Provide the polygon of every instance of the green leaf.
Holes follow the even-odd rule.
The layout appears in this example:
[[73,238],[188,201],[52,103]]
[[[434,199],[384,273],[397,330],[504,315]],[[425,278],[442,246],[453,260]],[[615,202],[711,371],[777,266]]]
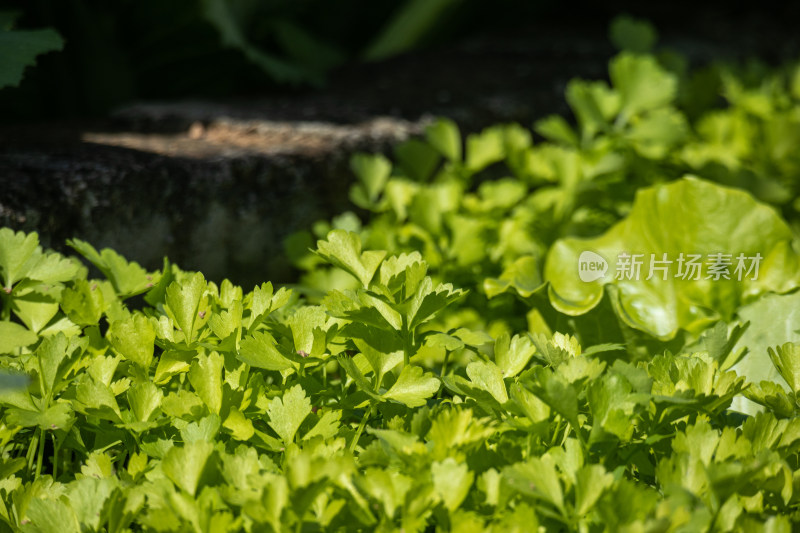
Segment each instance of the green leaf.
[[363,481],[364,489],[366,493],[380,503],[383,511],[386,515],[390,517],[394,516],[396,510],[403,505],[406,495],[411,488],[413,479],[395,470],[386,470],[375,468],[370,468],[365,471]]
[[397,380],[387,392],[383,394],[383,398],[394,400],[412,408],[421,406],[426,403],[426,399],[432,396],[439,390],[440,382],[432,373],[423,373],[422,368],[414,365],[406,365],[401,372]]
[[207,355],[203,354],[199,354],[192,363],[188,374],[189,380],[198,396],[201,398],[211,413],[219,414],[221,409],[223,396],[222,381],[223,356],[216,352],[212,352]]
[[[743,348],[733,351],[736,345],[746,331],[750,324],[748,321],[742,325],[736,325],[731,328],[730,334],[728,333],[729,327],[725,322],[720,321],[703,333],[697,344],[698,349],[707,351],[710,357],[719,362],[721,371],[727,370],[739,361],[746,354],[747,350]],[[697,351],[693,345],[686,350]]]
[[614,478],[612,474],[607,472],[603,466],[598,464],[584,466],[576,473],[575,496],[575,511],[578,516],[585,516],[603,495],[606,490],[613,484]]
[[159,408],[163,399],[163,391],[151,382],[142,382],[132,386],[127,392],[127,399],[134,417],[137,421],[144,422],[150,421]]
[[563,490],[552,458],[547,454],[540,458],[535,456],[524,463],[519,463],[504,468],[502,474],[511,486],[524,494],[529,494],[553,504],[557,509],[563,513],[564,507]]
[[337,358],[338,364],[342,367],[349,378],[353,380],[361,391],[365,393],[371,398],[378,401],[383,401],[383,398],[376,393],[373,386],[364,376],[358,365],[356,364],[356,360],[345,355],[339,355]]
[[92,282],[80,279],[75,281],[73,287],[68,287],[62,292],[61,301],[61,306],[64,312],[71,321],[81,326],[97,325],[107,307],[104,298],[102,291],[96,282]]
[[474,474],[465,463],[458,463],[454,458],[448,458],[440,462],[435,462],[431,464],[431,471],[434,487],[439,496],[447,509],[454,511],[459,507],[466,497],[472,485],[474,478]]
[[314,426],[303,436],[303,440],[309,440],[318,436],[324,439],[330,439],[336,436],[340,427],[341,411],[327,411],[322,415]]
[[[695,178],[686,178],[675,182],[640,190],[628,216],[603,235],[594,239],[564,239],[555,242],[548,255],[545,266],[545,278],[550,284],[549,299],[557,310],[570,315],[580,315],[596,307],[604,295],[604,285],[611,284],[620,289],[609,294],[619,316],[626,324],[662,339],[672,339],[680,327],[697,333],[720,318],[730,319],[739,306],[763,292],[787,290],[798,285],[798,276],[791,266],[791,261],[778,261],[777,257],[795,257],[787,246],[792,237],[791,231],[772,208],[758,202],[743,191],[726,188]],[[606,263],[605,274],[591,281],[582,281],[579,274],[581,255],[588,251]],[[713,254],[730,254],[729,279],[709,279],[708,264]],[[683,280],[678,274],[680,254],[698,254],[701,268],[696,277],[686,266]],[[744,258],[762,256],[757,280],[746,274],[751,262],[745,259],[740,282],[735,271],[739,254]],[[648,266],[653,259],[662,260],[667,253],[667,271],[656,271],[649,281]],[[638,280],[633,265],[632,254],[642,254]]]
[[435,456],[440,458],[450,456],[457,449],[478,446],[487,439],[494,435],[496,430],[488,418],[475,418],[472,409],[454,407],[444,409],[438,413],[432,421],[430,429],[426,437],[429,442],[433,444],[432,450]]
[[379,273],[379,282],[392,294],[399,293],[397,297],[402,301],[412,297],[416,292],[420,284],[424,279],[427,272],[428,266],[417,251],[409,254],[404,253],[387,258],[381,265]]
[[164,472],[173,483],[193,497],[215,467],[215,452],[213,443],[199,440],[180,447],[174,446],[166,454],[161,463]]
[[800,343],[786,343],[775,348],[769,348],[768,353],[771,360],[782,377],[789,386],[792,391],[796,394],[800,391]]
[[[24,277],[32,266],[31,261],[37,251],[39,242],[37,233],[26,234],[22,232],[15,232],[8,228],[0,228],[0,270],[6,291],[8,293],[15,283]],[[0,44],[3,36],[7,33],[0,32]],[[0,86],[2,86],[2,71],[0,71]]]
[[386,251],[369,251],[361,252],[361,240],[357,234],[341,230],[334,230],[327,234],[327,240],[320,240],[317,244],[318,249],[316,253],[332,264],[348,272],[361,282],[364,287],[368,287],[378,268],[386,255]]
[[112,284],[119,297],[124,299],[144,292],[158,283],[160,276],[156,274],[150,274],[146,271],[136,262],[129,262],[113,250],[106,248],[98,253],[96,249],[88,243],[78,239],[67,240],[67,244],[77,251],[100,270]]
[[203,319],[198,315],[201,311],[201,303],[207,284],[202,273],[196,273],[181,281],[175,281],[166,289],[166,304],[165,309],[169,315],[175,322],[181,332],[182,331],[187,342],[195,341],[198,323]]
[[665,157],[685,140],[688,134],[689,127],[683,114],[671,109],[657,109],[642,117],[637,117],[631,120],[631,127],[626,136],[631,142],[635,150],[645,157],[653,159],[661,159]]
[[118,423],[122,421],[122,415],[113,390],[109,386],[93,377],[84,376],[88,378],[83,380],[78,386],[76,392],[76,397],[87,413],[88,414]]
[[221,341],[225,341],[235,335],[237,342],[240,338],[241,334],[243,310],[241,301],[236,301],[231,304],[231,308],[212,315],[209,321],[209,326],[213,332]]
[[22,388],[15,387],[13,388],[8,388],[0,389],[0,403],[5,406],[12,406],[24,410],[33,411],[37,410],[37,406],[34,402],[26,387]]
[[59,499],[34,499],[29,505],[25,519],[21,522],[25,524],[22,529],[23,532],[50,533],[81,533],[81,528],[75,513],[67,503]]
[[513,288],[518,294],[524,298],[528,298],[543,287],[543,283],[538,262],[534,256],[522,256],[516,260],[503,271],[499,278],[485,278],[483,286],[488,298],[492,298]]
[[11,305],[14,312],[21,321],[32,330],[42,335],[46,334],[43,330],[57,314],[59,308],[55,291],[42,291],[37,288],[32,287],[25,282],[18,284],[15,290]]
[[[236,5],[222,0],[202,0],[202,13],[206,20],[216,28],[220,35],[221,44],[226,47],[234,49],[243,54],[245,58],[258,67],[278,82],[305,83],[321,83],[320,74],[314,70],[299,64],[266,52],[250,42],[244,31],[246,20],[240,20],[237,14]],[[249,19],[255,15],[251,13],[245,19]]]
[[112,458],[106,453],[102,451],[96,450],[90,454],[85,463],[81,468],[81,473],[85,476],[96,479],[105,479],[112,478],[115,472]]
[[592,137],[596,133],[605,129],[614,116],[619,112],[620,104],[620,95],[608,87],[605,82],[588,82],[581,80],[572,80],[567,84],[566,98],[581,127],[584,136]]
[[300,385],[296,385],[284,393],[281,397],[277,397],[270,401],[267,412],[270,427],[276,432],[286,446],[293,442],[296,434],[301,424],[311,412],[311,401],[306,397],[305,392]]
[[[386,330],[386,324],[392,329],[400,332],[403,328],[403,318],[396,306],[382,298],[378,297],[366,292],[359,292],[357,295],[361,308],[347,313],[348,317],[356,321],[362,318],[364,322],[373,324]],[[380,319],[377,319],[376,312]]]
[[166,383],[172,376],[188,371],[192,360],[197,352],[193,351],[187,351],[167,350],[161,353],[155,372],[154,382],[158,384]]
[[[797,312],[800,301],[800,291],[784,295],[768,294],[739,310],[738,315],[742,321],[748,321],[750,325],[733,348],[734,353],[747,348],[747,354],[736,364],[731,369],[741,376],[745,376],[750,383],[758,383],[765,381],[789,386],[770,358],[768,350],[771,347],[789,342],[800,342],[800,316]],[[749,414],[755,414],[758,408],[743,398],[736,397],[731,408]],[[778,321],[775,317],[782,317]]]
[[657,40],[657,33],[655,29],[648,21],[637,19],[625,15],[615,17],[611,24],[609,33],[611,41],[619,50],[642,54],[651,52]]
[[503,378],[503,374],[502,370],[492,362],[484,361],[475,361],[468,364],[466,370],[467,375],[475,386],[489,393],[502,405],[508,401],[508,396]]
[[254,334],[243,339],[241,343],[239,352],[237,354],[237,359],[253,367],[269,370],[280,371],[296,368],[298,365],[282,355],[275,345],[275,340],[270,334],[265,331],[259,331]]
[[69,497],[70,506],[75,512],[79,522],[86,525],[95,530],[100,529],[100,524],[104,522],[106,518],[103,514],[104,507],[111,496],[116,484],[115,480],[107,478],[101,479],[91,476],[87,476],[77,481],[70,492]]
[[581,428],[578,419],[578,396],[577,392],[573,386],[565,381],[562,377],[545,368],[537,368],[535,372],[538,383],[533,386],[533,391],[537,396],[554,410],[560,414],[576,428]]
[[369,204],[374,203],[383,191],[385,185],[391,173],[392,166],[389,160],[382,155],[360,154],[356,154],[351,158],[350,163],[351,168],[358,179]]
[[321,40],[322,35],[315,31],[309,31],[285,18],[279,18],[270,21],[269,27],[275,34],[275,38],[281,46],[295,63],[314,72],[320,71],[324,72],[342,63],[346,58],[344,52],[336,47],[334,42]]
[[539,521],[535,512],[532,507],[524,503],[520,503],[514,507],[511,511],[505,513],[497,524],[497,529],[500,531],[519,532],[539,530]]
[[68,370],[69,361],[80,354],[85,346],[83,339],[74,338],[70,339],[60,333],[54,336],[44,339],[35,352],[38,363],[40,390],[42,397],[52,398],[54,392],[60,385]]
[[677,94],[677,80],[675,76],[662,68],[652,56],[640,56],[626,52],[622,52],[610,61],[609,72],[614,88],[619,92],[621,100],[621,114],[628,116],[663,107],[671,103]]
[[530,339],[536,348],[536,357],[555,368],[571,358],[575,357],[581,353],[581,347],[574,337],[557,332],[549,339],[543,334],[530,335]]
[[536,348],[528,337],[516,335],[512,338],[506,333],[496,339],[494,347],[494,360],[496,364],[502,372],[502,378],[508,378],[513,377],[519,374],[526,366],[535,353]]
[[407,322],[409,330],[412,330],[430,318],[439,311],[466,294],[466,292],[459,289],[455,289],[451,284],[439,284],[434,288],[431,278],[426,276],[419,285],[416,292],[410,301],[407,312]]
[[403,361],[403,351],[399,350],[388,353],[384,353],[374,348],[361,339],[354,339],[355,345],[364,356],[377,377],[377,383],[381,383],[383,376]]
[[26,68],[35,64],[37,56],[48,52],[62,50],[64,41],[55,30],[49,28],[37,30],[28,30],[0,31],[0,88],[8,86],[18,86],[22,79]]
[[551,419],[549,406],[530,391],[518,383],[513,383],[510,388],[511,396],[512,401],[521,409],[524,415],[536,424],[547,421]]
[[440,118],[425,129],[425,136],[429,143],[442,155],[451,162],[456,163],[461,161],[462,154],[461,137],[458,127],[453,120],[444,118]]
[[213,413],[195,422],[187,423],[181,420],[172,421],[174,425],[179,428],[181,437],[186,444],[197,442],[213,442],[219,433],[221,425],[221,421],[219,416]]
[[[769,381],[762,381],[758,384],[751,383],[749,388],[745,392],[745,397],[749,400],[767,408],[773,412],[776,416],[784,418],[794,417],[795,411],[795,405],[794,400],[780,384]],[[732,405],[732,409],[754,415],[757,410],[749,405],[745,406],[744,400],[740,398],[735,398],[737,406]]]
[[138,313],[130,315],[126,320],[112,322],[107,337],[115,351],[125,358],[135,363],[145,370],[149,369],[153,359],[156,334],[154,329],[148,318]]
[[257,287],[248,296],[248,307],[250,310],[250,319],[246,324],[248,330],[251,330],[261,322],[272,312],[287,304],[291,297],[292,291],[282,288],[274,293],[272,283],[267,282]]
[[633,394],[631,384],[621,375],[614,373],[607,373],[599,379],[593,381],[589,386],[587,396],[590,408],[593,415],[592,431],[590,437],[590,442],[597,442],[603,439],[603,432],[610,434],[623,441],[628,441],[632,437],[634,415],[637,407],[643,407],[649,404],[649,395]]
[[552,142],[568,146],[579,146],[579,140],[577,134],[566,120],[559,115],[552,115],[540,120],[535,123],[535,131]]
[[322,306],[304,306],[296,310],[286,321],[292,332],[295,351],[299,353],[303,353],[307,356],[319,357],[326,352],[327,344],[327,334],[332,325],[330,317]]
[[9,409],[6,416],[9,424],[13,426],[30,427],[37,427],[46,431],[69,430],[75,421],[74,411],[68,403],[59,403],[52,404],[43,410],[31,410],[16,408]]
[[480,134],[470,134],[466,140],[466,151],[465,164],[467,169],[471,172],[477,172],[492,164],[502,160],[506,154],[505,151],[503,129],[502,125],[484,129]]
[[230,430],[234,438],[238,440],[247,441],[255,434],[255,430],[252,421],[249,419],[236,408],[231,408],[230,412],[223,425],[226,429]]
[[437,150],[427,143],[416,138],[412,138],[395,146],[394,151],[395,158],[402,171],[412,179],[418,182],[423,182],[428,180],[439,165],[441,160],[441,157]]
[[34,255],[37,259],[32,265],[26,275],[29,279],[40,281],[46,283],[54,283],[70,281],[78,274],[81,268],[80,262],[71,258],[66,258],[57,253],[49,252]]
[[363,53],[363,58],[369,61],[378,61],[409,50],[430,36],[439,26],[441,18],[445,16],[449,9],[458,0],[411,0],[400,5],[393,13],[385,27],[381,28],[374,40]]
[[0,321],[0,353],[7,354],[13,353],[19,348],[28,346],[36,342],[39,338],[37,334],[13,322]]

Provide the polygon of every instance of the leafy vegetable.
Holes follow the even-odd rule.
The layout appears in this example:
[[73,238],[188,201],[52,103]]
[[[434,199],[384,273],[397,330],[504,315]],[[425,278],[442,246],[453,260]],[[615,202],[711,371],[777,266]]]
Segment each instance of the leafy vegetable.
[[[0,228],[0,363],[0,529],[27,531],[394,531],[792,531],[799,521],[797,485],[800,448],[796,230],[796,159],[777,134],[794,131],[800,94],[782,73],[768,89],[729,68],[719,78],[730,107],[684,115],[679,106],[689,90],[684,74],[669,68],[649,52],[655,33],[631,19],[613,26],[613,39],[625,51],[610,64],[612,83],[572,81],[566,92],[576,123],[552,116],[534,126],[547,140],[534,146],[531,133],[516,125],[497,126],[465,138],[448,119],[435,122],[424,137],[397,147],[395,159],[365,155],[354,158],[353,201],[371,214],[363,224],[353,213],[317,226],[314,254],[298,253],[297,243],[312,244],[312,233],[292,241],[305,286],[294,292],[265,283],[248,292],[226,280],[219,284],[166,262],[162,272],[149,272],[115,253],[75,240],[69,243],[106,278],[94,280],[76,260],[39,248],[37,236]],[[619,265],[634,253],[653,254],[656,259],[682,254],[762,256],[758,272],[725,270],[721,255],[687,280],[660,269],[636,279]],[[482,171],[503,164],[511,177],[484,181]]]
[[[603,284],[614,283],[619,289],[615,302],[620,308],[620,317],[630,325],[662,338],[672,338],[680,328],[688,330],[697,329],[720,318],[728,320],[741,305],[767,291],[773,292],[795,288],[799,281],[791,264],[798,260],[789,246],[793,234],[785,222],[768,206],[758,204],[750,195],[691,178],[672,183],[641,190],[628,216],[597,239],[566,239],[555,242],[550,251],[545,267],[545,279],[550,282],[550,297],[555,309],[568,314],[584,313],[595,306],[604,295]],[[589,249],[608,261],[608,273],[590,283],[581,280],[578,274],[580,254]],[[725,275],[715,278],[707,258],[723,253],[728,262]],[[679,277],[680,257],[686,258],[682,268],[689,269],[689,254],[704,261],[697,273]],[[765,260],[757,275],[750,271],[752,260],[757,254]],[[735,271],[740,253],[744,262],[742,271]],[[636,267],[636,255],[642,264]]]

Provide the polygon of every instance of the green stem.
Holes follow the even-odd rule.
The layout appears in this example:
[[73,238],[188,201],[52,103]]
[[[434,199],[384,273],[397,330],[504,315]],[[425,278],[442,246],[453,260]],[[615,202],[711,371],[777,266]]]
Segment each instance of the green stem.
[[550,439],[549,447],[554,447],[561,431],[562,418],[557,415],[555,428],[552,436]]
[[54,431],[53,431],[52,436],[54,449],[53,456],[53,479],[56,480],[58,472],[58,460],[59,444]]
[[[446,350],[443,360],[442,367],[440,374],[440,379],[443,380],[445,374],[450,353],[450,351]],[[440,399],[445,386],[440,386],[440,388],[436,395],[436,399]]]
[[[579,427],[572,427],[580,444],[584,452],[584,454],[588,454],[589,448],[587,441],[585,440]],[[565,435],[565,439],[568,434],[568,431]]]
[[403,341],[404,357],[404,363],[406,367],[410,364],[411,353],[413,349],[413,333],[407,330],[404,323]]
[[448,351],[447,349],[444,356],[440,376],[442,379],[445,375],[445,374],[450,353],[449,349]]
[[353,453],[360,437],[362,434],[365,427],[367,421],[372,414],[375,404],[370,402],[370,406],[367,412],[360,422],[356,432],[350,444],[349,449],[350,452]]
[[39,431],[39,441],[37,457],[37,464],[36,469],[35,478],[37,480],[41,473],[43,459],[44,453],[44,449],[45,441],[46,437],[44,433],[44,430],[40,428]]
[[11,313],[10,297],[6,294],[2,294],[2,309],[0,309],[0,319],[6,321],[10,320]]
[[33,469],[33,465],[35,456],[35,451],[38,445],[38,431],[34,431],[34,435],[31,440],[29,444],[28,450],[26,454],[26,460],[29,472]]

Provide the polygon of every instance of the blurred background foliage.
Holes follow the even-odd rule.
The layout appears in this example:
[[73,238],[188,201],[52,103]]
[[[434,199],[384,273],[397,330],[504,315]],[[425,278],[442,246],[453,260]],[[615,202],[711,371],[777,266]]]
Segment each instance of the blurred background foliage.
[[[545,8],[541,3],[501,0],[491,3],[481,0],[273,0],[121,0],[112,2],[89,0],[26,0],[1,6],[4,14],[15,13],[15,29],[54,28],[66,41],[62,53],[41,55],[34,70],[29,68],[20,87],[0,90],[0,111],[5,118],[97,115],[131,99],[150,99],[195,96],[219,97],[264,91],[310,89],[324,86],[331,70],[353,62],[381,60],[403,52],[450,41],[481,28],[500,27],[535,16]],[[4,67],[17,48],[0,48],[0,64]]]
[[[11,122],[30,119],[102,116],[115,107],[130,101],[201,97],[218,98],[293,93],[324,88],[337,71],[358,63],[379,61],[412,51],[455,43],[474,35],[523,30],[535,24],[599,30],[599,46],[605,45],[605,29],[612,17],[625,12],[652,21],[656,27],[711,34],[725,29],[733,19],[750,20],[749,12],[720,3],[715,8],[683,0],[662,5],[615,1],[601,3],[586,1],[563,3],[540,0],[9,0],[0,0],[0,121]],[[762,3],[745,7],[755,13],[767,13],[773,24],[783,24],[798,17],[800,7],[788,3]],[[5,83],[1,73],[35,61],[37,67],[25,70],[21,84]],[[721,16],[709,15],[709,10],[719,9]],[[20,45],[20,39],[39,39]]]

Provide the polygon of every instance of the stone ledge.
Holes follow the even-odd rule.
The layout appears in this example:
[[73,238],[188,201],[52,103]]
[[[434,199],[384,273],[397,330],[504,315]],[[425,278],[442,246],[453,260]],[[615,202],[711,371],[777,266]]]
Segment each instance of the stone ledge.
[[211,279],[229,278],[247,286],[269,279],[286,282],[292,277],[283,253],[282,240],[292,232],[310,227],[314,221],[348,209],[347,190],[352,179],[348,158],[356,151],[388,151],[395,143],[421,131],[422,124],[383,118],[359,125],[301,124],[220,120],[180,134],[80,133],[81,141],[33,144],[28,140],[15,144],[9,134],[0,152],[0,224],[27,231],[39,231],[43,245],[65,251],[64,240],[75,236],[100,247],[110,247],[152,269],[159,268],[165,255],[184,268],[201,270]]

